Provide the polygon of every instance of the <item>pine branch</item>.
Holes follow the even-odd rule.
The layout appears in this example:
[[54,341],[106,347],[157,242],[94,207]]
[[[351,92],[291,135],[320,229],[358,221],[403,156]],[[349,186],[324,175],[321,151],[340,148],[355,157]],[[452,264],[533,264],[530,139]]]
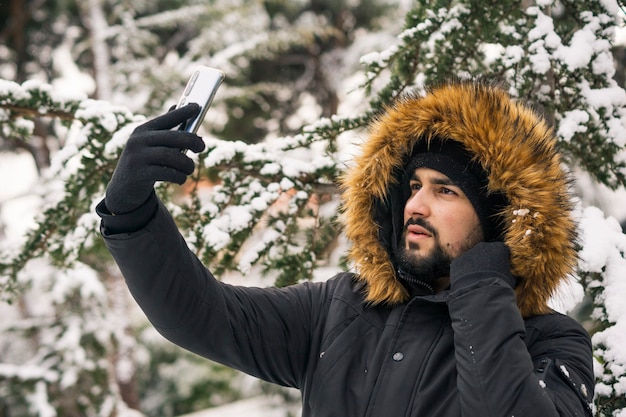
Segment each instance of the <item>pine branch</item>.
[[9,119],[28,118],[42,118],[44,117],[54,119],[58,119],[67,121],[71,121],[75,120],[75,111],[56,110],[54,109],[49,110],[40,108],[36,108],[16,105],[0,104],[0,108],[9,111]]

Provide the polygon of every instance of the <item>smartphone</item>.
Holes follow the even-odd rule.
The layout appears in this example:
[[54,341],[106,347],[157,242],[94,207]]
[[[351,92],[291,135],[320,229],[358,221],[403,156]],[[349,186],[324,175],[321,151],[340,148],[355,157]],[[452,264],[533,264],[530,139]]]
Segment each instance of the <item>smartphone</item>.
[[215,95],[225,76],[223,72],[217,69],[206,66],[198,66],[194,71],[188,81],[184,91],[176,107],[179,108],[191,103],[197,103],[201,109],[197,117],[188,120],[180,129],[192,133],[196,133],[205,116],[208,109]]

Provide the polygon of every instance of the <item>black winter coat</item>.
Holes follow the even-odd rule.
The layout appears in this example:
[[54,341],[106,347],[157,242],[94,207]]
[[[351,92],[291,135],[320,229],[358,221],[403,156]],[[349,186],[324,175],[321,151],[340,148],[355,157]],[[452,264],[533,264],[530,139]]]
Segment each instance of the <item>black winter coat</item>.
[[134,233],[107,234],[106,224],[112,220],[101,205],[99,213],[104,219],[103,236],[126,280],[132,294],[158,331],[171,341],[198,354],[271,382],[297,388],[302,392],[303,416],[375,417],[380,416],[494,417],[515,416],[589,416],[593,382],[590,340],[584,329],[571,318],[556,313],[523,319],[516,305],[515,292],[497,272],[475,274],[458,288],[427,296],[418,296],[393,307],[374,306],[364,302],[362,282],[349,273],[342,273],[324,283],[306,283],[281,289],[236,287],[217,281],[189,250],[167,210],[160,204],[156,215],[146,227]]

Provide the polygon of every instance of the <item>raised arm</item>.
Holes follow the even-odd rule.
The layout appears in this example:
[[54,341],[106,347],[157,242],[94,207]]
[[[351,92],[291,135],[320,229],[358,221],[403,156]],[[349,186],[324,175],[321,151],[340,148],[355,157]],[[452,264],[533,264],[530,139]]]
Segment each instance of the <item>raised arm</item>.
[[285,289],[267,289],[235,287],[217,281],[188,248],[171,216],[157,198],[153,188],[155,181],[183,182],[194,169],[193,161],[180,150],[185,148],[197,153],[205,147],[200,137],[193,134],[172,129],[197,113],[197,106],[190,105],[148,121],[133,132],[121,156],[103,202],[96,209],[102,220],[101,231],[107,245],[122,273],[133,296],[157,330],[174,343],[201,355],[270,381],[289,386],[299,386],[309,349],[309,333],[314,317],[312,290],[321,291],[319,286],[300,285]]

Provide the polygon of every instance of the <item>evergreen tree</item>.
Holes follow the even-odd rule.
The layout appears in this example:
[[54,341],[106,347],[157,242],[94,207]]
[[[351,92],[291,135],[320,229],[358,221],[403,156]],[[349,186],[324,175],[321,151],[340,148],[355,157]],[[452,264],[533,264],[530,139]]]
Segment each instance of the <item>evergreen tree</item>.
[[[353,35],[376,27],[387,7],[372,1],[352,5],[347,2],[244,2],[220,1],[127,3],[116,0],[46,4],[36,16],[29,14],[23,2],[13,0],[12,10],[22,7],[26,13],[17,17],[0,4],[0,18],[15,30],[0,33],[8,42],[0,52],[7,58],[0,65],[0,125],[0,149],[11,152],[30,150],[42,176],[38,192],[42,207],[35,227],[19,242],[6,239],[0,242],[0,295],[14,304],[19,316],[6,323],[0,358],[0,407],[3,415],[135,415],[134,409],[173,415],[212,405],[250,393],[240,393],[232,371],[182,355],[174,359],[165,342],[151,343],[128,335],[137,331],[131,302],[98,237],[98,220],[93,214],[94,203],[102,196],[123,145],[133,128],[145,118],[132,113],[155,114],[174,104],[195,64],[202,63],[221,67],[229,76],[209,116],[213,133],[254,143],[281,130],[294,131],[299,124],[336,111],[341,75],[331,71],[327,63],[342,60],[341,55],[354,42]],[[193,217],[179,219],[190,227],[199,214],[196,189],[191,205],[183,190],[161,186],[160,193],[176,209],[180,197],[187,202],[179,206]],[[203,378],[182,385],[181,376],[167,370],[166,364],[193,367]],[[134,369],[139,354],[148,351],[149,360],[142,369]],[[203,169],[196,178],[217,178]],[[25,42],[11,41],[18,31]]]
[[[43,82],[0,83],[2,140],[26,143],[36,132],[34,120],[44,116],[65,139],[62,149],[55,154],[45,182],[46,204],[35,228],[18,248],[2,251],[0,291],[7,298],[16,298],[26,283],[61,295],[53,334],[79,333],[73,344],[59,335],[51,351],[38,349],[37,373],[26,375],[21,367],[0,370],[0,376],[16,382],[9,387],[48,396],[45,404],[64,411],[55,392],[77,386],[78,376],[101,388],[100,392],[90,392],[84,413],[125,404],[110,381],[112,374],[96,359],[116,351],[127,339],[103,319],[111,301],[96,289],[111,269],[97,234],[98,222],[92,207],[101,197],[123,144],[139,119],[133,112],[157,113],[173,103],[192,63],[201,62],[224,69],[228,77],[204,128],[208,151],[198,156],[198,170],[183,188],[160,184],[157,193],[166,201],[190,246],[217,275],[261,269],[278,285],[288,285],[346,267],[337,252],[344,245],[335,221],[338,205],[336,180],[350,161],[353,145],[373,116],[404,93],[451,77],[482,76],[503,80],[512,94],[540,109],[554,125],[560,147],[572,172],[588,174],[596,183],[615,189],[626,185],[623,153],[626,122],[626,92],[616,83],[612,36],[623,15],[615,1],[480,1],[419,0],[406,15],[403,29],[390,45],[387,37],[367,35],[385,21],[377,18],[386,8],[371,13],[368,1],[349,8],[348,2],[243,2],[235,7],[217,2],[188,3],[176,9],[159,3],[129,12],[117,3],[108,4],[116,21],[108,22],[110,101],[119,95],[128,101],[125,109],[82,97],[66,98]],[[580,203],[581,234],[577,284],[584,287],[592,312],[590,325],[598,367],[595,405],[598,417],[626,413],[626,354],[620,344],[626,331],[626,318],[620,307],[625,292],[617,274],[625,267],[626,241],[617,222]],[[92,362],[72,375],[72,359],[64,355],[68,346]],[[33,265],[44,260],[62,272],[41,280]],[[80,282],[86,268],[98,271],[100,280]],[[68,311],[89,314],[93,324],[61,314]],[[85,58],[94,69],[100,58],[93,51]],[[147,79],[157,88],[140,88],[136,78]],[[352,67],[354,53],[361,55],[361,69]],[[344,90],[358,78],[358,88],[348,95]],[[43,336],[42,322],[27,330]],[[59,276],[68,282],[60,289]],[[337,62],[348,68],[341,73]]]

